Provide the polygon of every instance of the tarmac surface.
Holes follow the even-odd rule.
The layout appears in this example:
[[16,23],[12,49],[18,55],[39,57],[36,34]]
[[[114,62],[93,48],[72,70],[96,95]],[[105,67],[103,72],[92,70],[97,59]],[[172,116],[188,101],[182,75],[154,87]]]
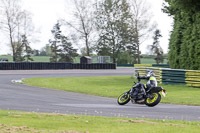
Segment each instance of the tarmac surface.
[[117,99],[94,96],[83,94],[75,93],[64,91],[29,86],[13,83],[12,80],[19,80],[23,78],[42,77],[74,77],[97,76],[125,75],[133,75],[134,68],[118,68],[115,70],[30,70],[0,71],[0,110],[12,110],[34,112],[60,113],[69,114],[76,114],[96,116],[118,117],[137,118],[158,119],[173,120],[196,121],[200,121],[200,107],[198,106],[175,105],[171,104],[159,104],[154,107],[148,107],[145,105],[132,104],[131,102],[125,105],[121,106],[117,104]]

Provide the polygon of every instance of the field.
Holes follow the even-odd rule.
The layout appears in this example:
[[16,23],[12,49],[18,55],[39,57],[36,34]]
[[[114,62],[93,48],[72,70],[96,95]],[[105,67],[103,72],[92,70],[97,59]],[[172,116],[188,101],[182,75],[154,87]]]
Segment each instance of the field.
[[[55,89],[69,91],[83,93],[100,96],[117,98],[120,94],[130,89],[133,83],[134,78],[130,76],[103,76],[99,77],[72,77],[52,78],[37,78],[25,79],[25,84],[29,85],[42,87]],[[199,98],[200,92],[200,88],[194,88],[182,85],[158,85],[161,86],[168,91],[167,92],[167,97],[162,99],[163,104],[164,103],[181,104],[192,105],[200,105],[200,96]]]
[[[34,60],[34,62],[49,62],[50,57],[48,56],[32,56],[32,57]],[[0,58],[8,58],[8,59],[11,63],[13,61],[12,56],[8,55],[4,55],[6,56],[0,56]]]
[[0,110],[0,119],[1,117],[0,126],[0,132],[3,133],[123,133],[128,133],[132,132],[141,133],[199,133],[200,129],[200,122],[173,121],[163,120],[144,120],[138,119],[120,118],[98,117],[94,116],[76,115],[70,115],[47,113],[41,113],[10,111]]
[[[141,58],[141,64],[156,64],[156,61],[152,58]],[[166,59],[163,60],[165,61],[161,64],[167,64],[168,62],[168,60]]]
[[[34,62],[49,62],[50,58],[49,56],[32,56],[32,57],[34,60]],[[141,63],[144,64],[156,64],[155,60],[153,58],[149,58],[143,57],[145,58],[141,58]],[[3,56],[2,54],[0,57],[1,58],[8,58],[8,60],[12,62],[13,61],[12,56],[8,55]],[[80,63],[80,57],[78,57],[74,59],[74,63]],[[163,64],[167,64],[167,60],[165,59],[163,63]]]

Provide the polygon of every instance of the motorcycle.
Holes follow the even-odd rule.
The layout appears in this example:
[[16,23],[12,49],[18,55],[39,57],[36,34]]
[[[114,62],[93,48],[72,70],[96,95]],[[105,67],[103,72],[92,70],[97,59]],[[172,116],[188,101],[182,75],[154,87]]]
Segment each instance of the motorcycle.
[[[132,103],[135,104],[144,104],[150,107],[156,106],[161,100],[161,96],[159,92],[161,92],[164,97],[166,96],[166,90],[161,87],[153,87],[147,90],[146,88],[145,90],[145,85],[141,83],[140,84],[140,79],[137,78],[138,80],[137,84],[134,80],[134,84],[133,86],[130,90],[126,92],[121,94],[118,98],[117,101],[119,105],[124,105],[126,104],[131,100]],[[134,95],[134,92],[137,90],[141,90],[138,92],[137,96]],[[144,91],[141,91],[143,89],[144,89],[146,93],[147,94],[143,94]],[[138,72],[137,77],[139,76],[139,73]]]

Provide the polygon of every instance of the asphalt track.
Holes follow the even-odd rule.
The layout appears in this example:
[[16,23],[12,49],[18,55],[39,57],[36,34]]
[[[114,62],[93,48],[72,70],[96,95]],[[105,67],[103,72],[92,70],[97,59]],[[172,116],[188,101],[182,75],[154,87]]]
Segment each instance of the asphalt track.
[[[133,75],[133,68],[117,68],[117,70],[46,70],[18,71],[0,71],[0,109],[5,110],[12,110],[34,112],[62,113],[67,114],[76,114],[98,116],[119,117],[136,118],[159,119],[175,120],[194,121],[200,121],[200,107],[198,106],[175,105],[169,104],[160,104],[154,107],[148,107],[144,105],[140,105],[128,103],[127,105],[121,106],[117,104],[116,99],[88,95],[69,92],[36,87],[22,85],[11,82],[12,80],[16,80],[24,78],[41,77],[69,77],[92,76],[99,76],[122,75]],[[126,87],[129,88],[129,86]]]

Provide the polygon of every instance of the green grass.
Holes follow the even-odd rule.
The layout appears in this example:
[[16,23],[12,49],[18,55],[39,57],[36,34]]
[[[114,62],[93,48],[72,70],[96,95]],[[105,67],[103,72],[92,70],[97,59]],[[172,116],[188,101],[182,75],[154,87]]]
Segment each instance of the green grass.
[[6,58],[10,61],[14,61],[13,60],[12,56],[8,55],[0,55],[0,58]]
[[[34,60],[34,62],[49,62],[50,60],[50,56],[32,56],[32,57]],[[141,63],[144,64],[156,64],[156,61],[152,58],[154,57],[150,58],[141,58]],[[11,55],[0,55],[0,58],[8,58],[8,59],[11,63],[13,60]],[[76,57],[75,59],[74,57],[74,63],[80,63],[80,57]],[[165,58],[163,64],[167,64],[167,60]]]
[[62,133],[60,132],[71,133],[128,133],[132,132],[137,133],[200,133],[200,122],[173,121],[163,120],[144,120],[125,118],[115,118],[103,117],[72,115],[53,114],[43,113],[30,113],[26,112],[8,111],[0,110],[0,132],[4,132],[21,133],[25,132],[27,133],[31,132],[34,133],[38,132],[43,133],[53,133],[57,132]]
[[[141,58],[141,64],[156,64],[156,61],[152,58]],[[163,60],[165,61],[161,64],[167,64],[168,60],[166,59]]]
[[[37,78],[25,79],[25,84],[29,85],[42,87],[55,89],[69,91],[83,93],[100,96],[117,98],[120,94],[130,89],[133,84],[133,80],[135,80],[133,77],[129,76],[101,76],[97,77],[72,77],[52,78]],[[200,88],[195,88],[189,87],[182,85],[158,85],[161,86],[167,90],[167,95],[164,99],[163,97],[161,102],[166,103],[177,104],[196,105],[200,105]]]
[[[32,56],[32,57],[34,61],[32,62],[49,62],[50,61],[50,57],[48,56]],[[1,55],[0,58],[8,58],[9,62],[12,62],[13,60],[12,56],[8,55]]]
[[50,57],[48,56],[32,56],[32,57],[35,63],[36,62],[49,62],[50,61]]

